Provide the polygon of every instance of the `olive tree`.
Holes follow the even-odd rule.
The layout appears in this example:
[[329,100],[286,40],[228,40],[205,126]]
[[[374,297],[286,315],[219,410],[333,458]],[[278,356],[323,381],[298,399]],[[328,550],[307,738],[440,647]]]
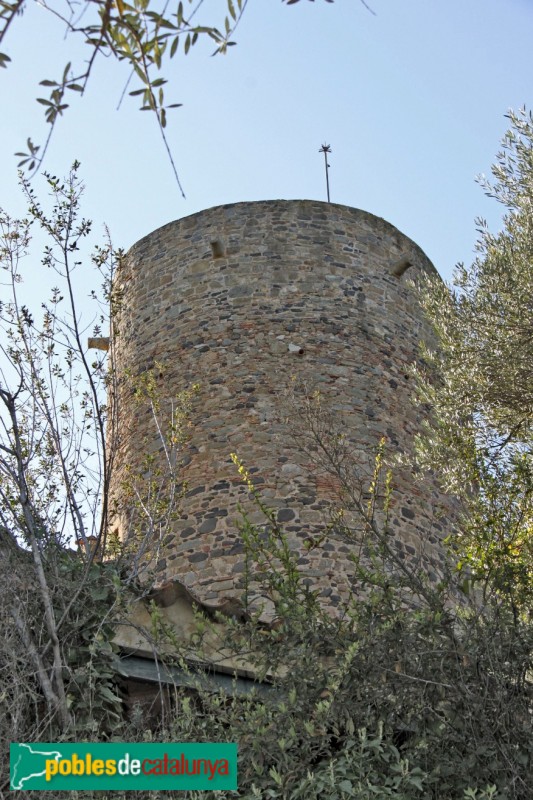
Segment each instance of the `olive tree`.
[[453,542],[469,575],[518,604],[531,608],[533,568],[533,284],[533,117],[525,109],[509,114],[510,126],[492,170],[492,180],[482,180],[485,191],[505,208],[502,231],[493,234],[483,220],[478,220],[478,254],[471,266],[458,265],[451,287],[434,280],[422,293],[422,301],[438,335],[439,350],[426,354],[429,368],[420,378],[421,399],[433,407],[433,422],[420,439],[420,456],[422,464],[438,472],[446,489],[461,497],[467,510],[460,538]]
[[[39,84],[49,90],[48,95],[36,98],[43,108],[48,131],[44,144],[35,144],[31,136],[27,140],[25,150],[18,153],[19,165],[35,175],[43,163],[50,140],[57,122],[69,107],[73,96],[84,94],[90,81],[97,59],[107,57],[114,63],[126,63],[130,71],[123,93],[140,98],[142,110],[152,111],[179,188],[183,192],[174,160],[166,135],[167,112],[182,104],[168,101],[165,93],[170,74],[170,61],[179,53],[186,55],[199,40],[211,41],[214,55],[224,54],[235,44],[234,35],[248,4],[248,0],[218,0],[216,7],[217,21],[201,19],[203,1],[181,0],[172,6],[159,0],[85,0],[77,5],[65,0],[49,0],[38,4],[59,22],[58,36],[72,42],[72,60],[67,63],[59,76],[43,79]],[[24,12],[29,0],[1,0],[0,9],[0,68],[9,66],[11,59],[5,50],[12,35],[24,27]],[[300,0],[281,0],[289,5]]]

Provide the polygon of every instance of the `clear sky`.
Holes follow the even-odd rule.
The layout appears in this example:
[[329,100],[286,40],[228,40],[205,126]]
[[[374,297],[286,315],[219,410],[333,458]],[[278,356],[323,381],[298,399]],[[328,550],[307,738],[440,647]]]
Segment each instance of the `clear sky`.
[[[215,205],[246,200],[278,198],[326,199],[323,157],[318,151],[324,141],[332,146],[330,178],[332,201],[365,209],[388,220],[420,244],[446,278],[456,262],[472,260],[477,216],[486,216],[494,230],[499,226],[500,208],[475,184],[475,175],[488,172],[508,122],[503,118],[509,107],[532,106],[533,64],[533,0],[367,0],[376,14],[370,14],[358,0],[305,1],[287,7],[278,0],[251,0],[236,35],[237,45],[225,56],[209,57],[212,47],[204,46],[172,61],[167,100],[185,104],[172,113],[167,131],[187,197],[184,201],[177,190],[154,120],[129,97],[118,112],[116,108],[128,71],[102,58],[86,97],[71,96],[72,107],[56,131],[45,167],[56,174],[65,174],[74,158],[81,160],[86,189],[85,213],[99,226],[107,223],[117,246],[129,247],[137,239],[169,221]],[[13,152],[22,148],[28,135],[41,142],[46,134],[41,107],[35,101],[40,79],[57,77],[66,61],[82,58],[73,40],[63,38],[58,24],[35,2],[14,25],[4,48],[14,62],[0,73],[3,112],[0,130],[0,205],[15,214],[21,212]],[[218,23],[225,10],[225,0],[205,0],[198,22]]]

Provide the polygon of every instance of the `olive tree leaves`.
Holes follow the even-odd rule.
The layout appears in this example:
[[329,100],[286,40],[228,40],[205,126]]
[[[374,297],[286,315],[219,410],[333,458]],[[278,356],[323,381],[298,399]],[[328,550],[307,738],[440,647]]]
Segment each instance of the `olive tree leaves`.
[[[71,93],[84,94],[91,77],[96,59],[102,55],[118,62],[126,62],[131,68],[124,95],[133,79],[137,85],[128,92],[130,96],[139,97],[141,110],[151,111],[155,117],[180,190],[184,195],[170,148],[165,133],[168,110],[179,107],[181,103],[167,103],[165,92],[167,81],[163,71],[178,52],[188,53],[200,39],[207,39],[214,44],[214,54],[225,54],[234,43],[232,36],[244,12],[248,0],[227,0],[222,26],[202,25],[197,22],[197,15],[202,3],[191,0],[180,1],[170,12],[169,3],[158,0],[134,0],[130,3],[120,0],[85,0],[75,7],[67,0],[45,0],[40,5],[59,20],[67,37],[76,41],[76,62],[67,63],[60,78],[41,80],[40,85],[49,89],[49,95],[37,98],[37,102],[44,107],[45,120],[49,127],[45,144],[36,145],[31,137],[27,139],[25,150],[16,153],[20,160],[18,166],[27,170],[31,177],[41,167],[57,122],[69,107]],[[25,0],[10,3],[0,0],[0,47],[14,23],[24,10]],[[6,67],[11,59],[6,53],[0,53],[0,67]]]
[[[118,106],[126,94],[140,99],[140,109],[153,113],[180,192],[185,197],[165,131],[168,111],[180,107],[181,103],[167,102],[165,92],[168,79],[165,74],[171,60],[179,53],[188,54],[199,40],[208,40],[215,46],[212,55],[223,54],[236,44],[233,38],[249,0],[218,0],[222,23],[203,25],[198,18],[204,0],[130,0],[82,0],[74,4],[69,0],[39,0],[39,5],[59,22],[61,35],[73,42],[73,59],[67,63],[60,78],[42,80],[39,85],[49,89],[49,95],[37,98],[37,102],[43,107],[48,133],[43,144],[35,144],[31,136],[27,139],[25,149],[15,154],[19,159],[18,165],[32,177],[42,166],[57,122],[69,107],[72,94],[84,95],[98,57],[107,57],[110,61],[127,62],[131,71]],[[6,68],[11,61],[10,55],[1,51],[10,32],[22,26],[22,17],[29,0],[0,0],[0,67]],[[300,0],[281,0],[288,6]],[[373,14],[365,0],[359,1]]]

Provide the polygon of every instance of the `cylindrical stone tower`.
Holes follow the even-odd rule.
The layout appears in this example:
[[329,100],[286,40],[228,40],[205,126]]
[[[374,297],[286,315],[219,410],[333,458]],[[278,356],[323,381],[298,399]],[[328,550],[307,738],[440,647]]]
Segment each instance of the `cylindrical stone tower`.
[[[202,600],[213,602],[240,595],[244,560],[238,504],[246,503],[247,491],[229,455],[234,451],[246,466],[263,498],[285,530],[307,583],[316,589],[325,604],[335,608],[347,593],[354,575],[353,544],[331,523],[319,546],[308,549],[304,541],[326,530],[333,510],[341,505],[342,481],[353,472],[353,485],[368,489],[376,449],[383,437],[389,454],[409,452],[426,411],[412,405],[410,368],[419,356],[420,341],[431,337],[408,280],[435,270],[421,249],[385,220],[354,208],[312,201],[245,202],[213,208],[166,225],[139,241],[128,254],[116,280],[124,298],[113,352],[118,375],[127,369],[136,377],[157,365],[162,406],[180,391],[199,383],[199,394],[192,416],[191,438],[182,452],[185,489],[177,517],[158,543],[154,579],[159,583],[178,578]],[[414,477],[406,466],[394,468],[388,528],[397,553],[407,563],[419,560],[434,581],[442,555],[440,541],[451,506],[432,478]],[[122,442],[118,460],[121,467],[138,464],[140,443],[153,435],[155,457],[164,459],[150,416],[141,414],[125,388],[117,394]],[[329,469],[316,436],[333,448],[336,428],[343,438],[343,466]],[[113,490],[120,499],[122,473],[119,469]],[[251,508],[252,522],[266,523],[259,510]],[[121,535],[126,535],[127,521],[123,513]]]

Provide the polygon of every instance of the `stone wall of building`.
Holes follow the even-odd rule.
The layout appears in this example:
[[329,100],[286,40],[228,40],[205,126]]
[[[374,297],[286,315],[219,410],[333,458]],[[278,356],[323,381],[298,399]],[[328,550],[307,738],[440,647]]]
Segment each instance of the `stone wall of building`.
[[[159,390],[163,405],[180,391],[196,383],[201,387],[192,415],[191,439],[183,453],[183,479],[188,483],[179,517],[157,551],[156,582],[177,578],[207,602],[240,595],[244,565],[238,504],[246,504],[253,522],[264,524],[264,516],[247,501],[247,491],[229,455],[236,452],[299,554],[299,568],[327,605],[335,608],[347,594],[355,573],[351,555],[357,547],[333,524],[320,546],[307,550],[304,541],[323,531],[339,501],[340,480],[308,446],[304,446],[306,396],[318,391],[324,416],[318,427],[326,435],[329,426],[344,434],[345,473],[368,483],[378,442],[385,436],[388,453],[409,452],[423,412],[412,404],[410,368],[418,356],[420,340],[430,337],[408,281],[421,273],[435,270],[418,246],[383,219],[350,207],[311,201],[265,201],[217,207],[168,224],[139,241],[128,254],[117,278],[125,297],[114,348],[116,370],[130,369],[134,375],[162,364]],[[401,559],[414,564],[420,559],[433,580],[442,556],[440,542],[451,506],[432,480],[413,476],[406,467],[395,468],[389,522],[390,536]],[[122,466],[137,463],[144,436],[152,437],[150,417],[134,406],[125,384],[119,393],[120,421],[123,437],[119,461]],[[120,498],[120,469],[113,489]],[[163,458],[154,433],[153,448]],[[351,515],[349,525],[357,529],[357,518]],[[122,515],[122,536],[129,524]]]

